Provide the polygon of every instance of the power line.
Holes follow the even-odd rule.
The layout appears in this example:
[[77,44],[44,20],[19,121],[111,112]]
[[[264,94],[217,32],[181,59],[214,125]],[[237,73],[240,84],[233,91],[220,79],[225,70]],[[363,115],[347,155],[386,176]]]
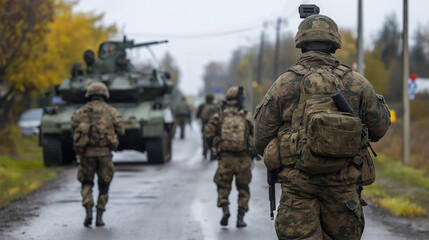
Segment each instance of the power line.
[[217,32],[197,33],[184,34],[166,33],[127,33],[127,35],[131,35],[143,37],[165,38],[170,38],[168,39],[177,38],[203,38],[214,37],[218,37],[240,33],[250,31],[255,29],[260,28],[261,25],[259,23],[252,26],[247,27],[239,29],[230,30],[226,30]]

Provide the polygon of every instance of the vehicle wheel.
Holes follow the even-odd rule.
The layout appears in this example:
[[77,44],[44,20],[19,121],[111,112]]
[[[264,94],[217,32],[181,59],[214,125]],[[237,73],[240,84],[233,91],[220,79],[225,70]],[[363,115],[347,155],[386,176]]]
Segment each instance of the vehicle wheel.
[[149,163],[160,164],[167,162],[171,160],[171,156],[172,142],[170,135],[167,130],[164,130],[163,136],[161,137],[155,138],[151,138],[146,140],[146,147],[148,159]]
[[46,167],[62,165],[63,163],[63,156],[62,151],[61,140],[59,136],[55,135],[43,135],[41,141],[42,139],[43,156],[44,164]]

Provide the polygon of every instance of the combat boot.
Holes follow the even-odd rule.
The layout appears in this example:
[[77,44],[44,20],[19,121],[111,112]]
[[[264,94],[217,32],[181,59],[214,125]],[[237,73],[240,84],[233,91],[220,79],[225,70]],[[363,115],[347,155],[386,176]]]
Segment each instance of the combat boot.
[[221,218],[220,224],[223,226],[227,226],[228,224],[228,220],[230,216],[230,214],[228,205],[223,205],[222,207],[223,213],[222,220]]
[[244,213],[238,212],[237,220],[237,224],[236,227],[238,228],[242,228],[247,226],[248,225],[244,222],[243,217],[244,219]]
[[90,205],[86,205],[85,208],[86,212],[86,216],[84,222],[84,226],[86,227],[90,225],[91,225],[92,221],[92,206]]
[[104,210],[98,209],[97,210],[96,221],[96,225],[97,227],[102,226],[106,225],[105,224],[102,219],[103,211]]

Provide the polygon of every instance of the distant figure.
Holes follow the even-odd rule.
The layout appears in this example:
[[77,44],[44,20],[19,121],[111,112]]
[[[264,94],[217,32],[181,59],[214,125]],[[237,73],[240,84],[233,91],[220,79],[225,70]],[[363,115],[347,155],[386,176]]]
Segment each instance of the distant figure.
[[[208,149],[208,145],[206,141],[204,136],[205,128],[210,119],[214,114],[219,113],[221,112],[221,108],[216,104],[214,100],[214,96],[211,94],[207,94],[206,97],[206,102],[200,105],[197,112],[196,117],[200,119],[201,121],[201,127],[202,125],[201,131],[203,136],[202,140],[203,144],[203,154],[205,160],[207,157]],[[213,154],[209,154],[211,155],[210,160],[213,160]]]
[[92,188],[94,184],[94,176],[97,172],[98,180],[99,194],[97,204],[96,226],[104,226],[105,224],[102,219],[102,215],[105,210],[105,206],[108,200],[108,194],[109,186],[114,174],[114,167],[112,161],[112,150],[116,150],[119,143],[117,135],[123,135],[124,131],[122,119],[120,113],[104,101],[109,98],[109,93],[107,87],[101,82],[91,83],[87,90],[85,97],[89,99],[89,102],[75,112],[72,118],[71,126],[73,131],[73,143],[75,152],[80,162],[78,172],[78,179],[82,184],[81,192],[82,198],[82,204],[86,210],[86,216],[84,222],[84,226],[89,226],[92,222],[92,208],[94,204],[92,193]]
[[235,177],[236,186],[239,193],[238,198],[238,211],[236,227],[240,228],[248,226],[244,221],[244,216],[248,209],[248,204],[250,197],[249,183],[250,183],[252,176],[251,172],[252,158],[255,152],[252,138],[253,134],[253,119],[250,113],[243,109],[242,106],[245,94],[242,88],[236,86],[229,89],[226,94],[227,103],[225,109],[220,113],[214,114],[205,128],[205,136],[214,154],[219,156],[218,168],[214,177],[214,181],[217,185],[218,197],[217,206],[222,208],[223,214],[220,224],[227,227],[230,215],[229,208],[229,196],[234,175]]
[[187,104],[186,99],[185,97],[182,97],[181,102],[176,105],[174,109],[175,116],[176,126],[179,125],[180,127],[180,138],[183,139],[185,138],[185,127],[186,123],[190,122],[191,118],[191,109],[189,105]]

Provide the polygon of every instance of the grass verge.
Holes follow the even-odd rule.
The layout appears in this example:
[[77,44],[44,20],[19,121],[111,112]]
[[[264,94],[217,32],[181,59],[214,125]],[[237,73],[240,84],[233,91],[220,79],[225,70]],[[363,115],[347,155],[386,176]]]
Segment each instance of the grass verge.
[[8,205],[11,200],[19,198],[37,189],[42,186],[44,182],[55,178],[60,168],[45,168],[43,162],[41,148],[38,147],[37,142],[37,137],[25,138],[18,136],[14,136],[13,138],[16,143],[14,145],[15,149],[13,154],[6,154],[0,155],[0,207]]
[[399,162],[392,159],[384,155],[380,155],[374,159],[376,170],[377,175],[376,182],[370,186],[366,187],[363,193],[364,196],[388,211],[395,216],[408,216],[406,217],[422,216],[426,214],[429,208],[429,178],[424,170],[420,170],[404,166]]

